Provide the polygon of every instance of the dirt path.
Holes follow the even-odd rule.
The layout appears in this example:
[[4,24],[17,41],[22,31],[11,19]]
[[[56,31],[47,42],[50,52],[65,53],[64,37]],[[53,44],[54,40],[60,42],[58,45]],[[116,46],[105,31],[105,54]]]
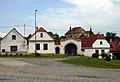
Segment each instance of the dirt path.
[[91,68],[80,66],[66,64],[59,62],[56,61],[61,59],[48,59],[30,58],[20,58],[12,59],[4,58],[0,58],[0,82],[2,81],[2,82],[6,81],[4,82],[119,82],[120,80],[119,75],[120,77],[120,69],[105,69]]

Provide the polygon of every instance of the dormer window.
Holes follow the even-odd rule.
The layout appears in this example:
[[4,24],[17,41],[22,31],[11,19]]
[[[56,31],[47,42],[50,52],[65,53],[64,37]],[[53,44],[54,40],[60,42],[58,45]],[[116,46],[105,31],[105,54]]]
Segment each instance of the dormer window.
[[103,45],[103,43],[104,42],[100,41],[100,45]]
[[16,40],[16,35],[12,35],[12,40]]
[[40,37],[43,38],[43,33],[40,33]]

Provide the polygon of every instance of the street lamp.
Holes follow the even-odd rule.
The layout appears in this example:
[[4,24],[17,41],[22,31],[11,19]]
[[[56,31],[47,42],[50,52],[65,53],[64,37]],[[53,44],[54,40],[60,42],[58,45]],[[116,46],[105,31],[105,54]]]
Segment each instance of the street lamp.
[[37,32],[36,25],[36,16],[37,10],[35,10],[35,55],[36,53],[36,30]]

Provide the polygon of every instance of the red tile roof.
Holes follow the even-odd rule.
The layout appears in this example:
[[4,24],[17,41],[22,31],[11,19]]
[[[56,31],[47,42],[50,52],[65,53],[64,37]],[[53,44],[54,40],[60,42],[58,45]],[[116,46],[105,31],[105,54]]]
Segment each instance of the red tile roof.
[[99,34],[95,37],[98,39],[105,39],[105,37],[103,35]]
[[120,52],[120,45],[116,46],[116,47],[111,49],[110,52]]
[[98,35],[92,35],[88,37],[85,37],[85,36],[81,38],[82,43],[82,47],[85,48],[92,48],[92,44],[98,39],[105,39],[103,35],[96,34]]
[[[36,33],[39,32],[45,32],[52,38],[53,38],[43,27],[39,27],[41,28],[37,29]],[[29,37],[29,39],[35,35],[35,33]]]
[[37,32],[47,32],[43,27],[39,27],[41,28],[37,29]]
[[119,45],[120,42],[118,41],[113,41],[109,43],[112,45],[110,46],[112,46],[110,50],[110,52],[120,52],[120,43]]
[[73,33],[81,33],[82,31],[86,32],[85,31],[82,27],[74,27],[74,28],[70,30],[66,33],[65,34],[65,35]]

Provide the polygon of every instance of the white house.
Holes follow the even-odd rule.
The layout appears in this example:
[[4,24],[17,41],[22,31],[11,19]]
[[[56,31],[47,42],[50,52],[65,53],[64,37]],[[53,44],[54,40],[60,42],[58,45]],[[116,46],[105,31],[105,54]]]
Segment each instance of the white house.
[[35,33],[30,37],[29,42],[29,53],[34,53],[35,51],[35,49],[37,53],[55,53],[55,44],[54,40],[51,36],[49,33],[48,35],[48,33],[44,28],[40,27],[41,28],[37,29],[36,34],[36,49],[35,47]]
[[[1,41],[1,47],[0,51],[3,52],[25,52],[34,53],[36,51],[38,53],[50,53],[63,54],[71,56],[75,56],[79,54],[91,57],[93,53],[97,53],[100,54],[104,53],[108,53],[110,49],[110,44],[105,40],[104,36],[100,35],[101,34],[96,35],[84,36],[82,38],[81,33],[79,37],[79,32],[83,32],[84,29],[80,28],[82,27],[70,29],[67,33],[67,34],[66,38],[61,40],[60,43],[56,43],[53,38],[44,28],[40,27],[33,35],[29,36],[29,49],[27,49],[28,45],[27,46],[27,41],[14,27]],[[36,37],[36,41],[35,39]]]
[[108,53],[110,50],[110,44],[105,40],[104,36],[97,34],[99,35],[92,35],[88,37],[83,37],[81,38],[82,42],[82,55],[83,53],[86,57],[87,56],[91,57],[93,53],[98,53],[100,55],[104,53]]
[[2,37],[0,37],[0,54],[1,52],[1,43]]
[[20,52],[21,53],[25,52],[26,54],[27,50],[27,40],[14,28],[4,37],[3,38],[1,41],[1,50],[0,51],[4,53],[4,52],[9,53],[15,52],[13,53],[17,52],[16,53]]

